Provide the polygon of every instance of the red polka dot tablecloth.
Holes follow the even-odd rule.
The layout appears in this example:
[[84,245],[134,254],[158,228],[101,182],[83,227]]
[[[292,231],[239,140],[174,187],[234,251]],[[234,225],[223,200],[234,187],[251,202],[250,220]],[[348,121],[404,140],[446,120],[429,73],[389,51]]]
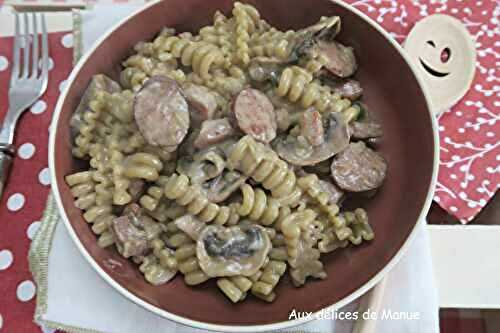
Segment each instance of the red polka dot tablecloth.
[[[28,265],[28,252],[31,240],[37,231],[49,191],[50,179],[48,168],[48,148],[49,126],[56,101],[72,68],[72,33],[68,32],[52,33],[49,38],[50,56],[50,77],[47,91],[23,116],[17,126],[15,143],[18,148],[12,167],[11,174],[0,203],[0,332],[14,333],[41,332],[33,322],[36,289]],[[8,84],[10,76],[12,45],[12,38],[0,38],[0,119],[3,119],[7,109]]]
[[[477,51],[477,72],[471,90],[457,105],[443,113],[439,118],[439,131],[441,142],[441,161],[435,199],[442,207],[465,223],[473,218],[495,193],[500,184],[499,167],[500,156],[499,147],[500,90],[497,72],[500,67],[500,52],[499,29],[500,1],[450,0],[399,1],[387,0],[348,0],[353,6],[364,12],[388,30],[395,39],[401,43],[417,21],[436,12],[455,16],[464,23],[475,40]],[[38,227],[49,189],[49,175],[47,167],[47,151],[48,129],[55,102],[71,69],[73,36],[67,32],[50,34],[51,66],[49,88],[45,95],[32,106],[19,123],[16,134],[17,153],[9,183],[0,202],[0,333],[40,332],[40,328],[33,323],[36,289],[29,271],[27,258],[29,245]],[[12,39],[0,37],[0,120],[6,111]]]

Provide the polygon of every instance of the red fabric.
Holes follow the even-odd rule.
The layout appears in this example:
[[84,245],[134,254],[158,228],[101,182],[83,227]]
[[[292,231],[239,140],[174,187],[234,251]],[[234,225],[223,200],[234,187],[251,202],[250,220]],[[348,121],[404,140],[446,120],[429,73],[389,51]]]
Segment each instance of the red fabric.
[[477,56],[476,74],[470,90],[460,102],[439,116],[440,154],[440,167],[436,191],[434,199],[441,207],[464,223],[471,221],[493,196],[500,185],[500,78],[497,73],[499,64],[500,48],[498,41],[500,37],[499,24],[500,5],[498,1],[484,0],[465,1],[461,0],[417,1],[370,0],[346,0],[350,4],[364,12],[379,23],[400,42],[404,40],[416,22],[430,15],[439,13],[454,16],[462,21],[475,41]]
[[[385,0],[347,0],[353,5],[370,16],[392,33],[399,42],[403,41],[415,22],[434,13],[450,14],[462,20],[476,40],[478,49],[478,70],[471,90],[460,103],[439,118],[442,157],[438,188],[435,199],[445,209],[465,221],[473,218],[497,189],[499,183],[498,166],[499,100],[498,79],[495,68],[498,55],[498,29],[495,34],[493,30],[498,23],[498,14],[500,7],[495,1],[424,0],[417,2],[406,0],[401,1]],[[30,294],[29,283],[20,284],[24,281],[33,281],[28,268],[27,255],[30,242],[27,233],[35,229],[33,222],[41,218],[49,186],[40,183],[39,172],[47,167],[47,151],[48,127],[61,82],[68,76],[71,67],[72,50],[63,46],[61,40],[67,32],[50,34],[50,52],[56,67],[51,71],[48,91],[41,99],[47,104],[45,112],[38,114],[26,113],[18,125],[16,136],[16,146],[31,142],[35,148],[33,156],[28,159],[16,157],[12,174],[0,204],[0,331],[12,333],[39,332],[39,328],[32,322],[36,299]],[[2,69],[2,56],[10,62],[12,39],[3,37],[0,41],[0,120],[5,115],[7,103],[7,89],[10,72],[8,67]],[[25,197],[25,204],[17,211],[8,210],[7,203],[10,197],[10,206],[16,208],[16,201],[14,196],[17,192]],[[459,184],[471,173],[474,178],[462,189]],[[27,302],[18,300],[18,293],[23,297],[32,296]],[[459,156],[459,161],[448,167],[454,156]],[[29,146],[25,146],[23,157],[29,156]],[[37,111],[43,110],[40,103],[33,108]],[[14,260],[10,264],[11,253]],[[464,128],[463,134],[458,130]]]
[[[27,110],[17,125],[15,144],[19,149],[14,160],[11,174],[0,203],[0,332],[40,332],[38,326],[33,323],[33,315],[35,307],[35,296],[24,302],[17,298],[18,288],[23,281],[32,281],[27,259],[30,240],[27,235],[28,229],[33,222],[40,220],[44,209],[49,189],[49,185],[43,185],[39,180],[39,174],[48,164],[48,130],[52,114],[59,92],[59,84],[67,78],[72,67],[72,49],[63,47],[60,39],[69,32],[50,33],[49,40],[50,54],[53,59],[54,67],[50,72],[49,83],[47,91],[40,99],[47,104],[46,110],[42,113],[34,114]],[[8,104],[7,94],[10,76],[12,45],[12,38],[0,38],[0,57],[6,57],[9,64],[7,68],[2,70],[5,59],[0,59],[0,120],[4,118]],[[7,203],[12,196],[17,193],[23,195],[25,199],[24,205],[18,211],[13,211],[7,208]],[[20,153],[27,157],[30,150],[21,148],[25,143],[32,143],[35,148],[34,154],[28,159],[19,158]],[[19,292],[26,297],[30,296],[30,288],[22,288],[26,283],[19,288]],[[13,256],[13,262],[5,268],[9,261],[8,250]],[[9,207],[15,205],[12,198]],[[42,173],[42,180],[46,179]],[[31,231],[36,227],[32,226]]]

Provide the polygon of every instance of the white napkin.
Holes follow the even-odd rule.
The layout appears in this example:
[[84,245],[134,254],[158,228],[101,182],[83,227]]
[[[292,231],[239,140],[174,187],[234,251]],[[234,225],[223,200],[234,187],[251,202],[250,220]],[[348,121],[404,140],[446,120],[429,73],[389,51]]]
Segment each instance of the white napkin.
[[[65,230],[63,222],[58,222],[48,260],[49,264],[47,283],[47,309],[41,316],[42,322],[50,323],[53,328],[59,324],[101,332],[118,333],[146,332],[151,333],[169,332],[176,333],[198,333],[207,331],[195,329],[166,320],[129,301],[117,292],[96,273],[81,255]],[[378,320],[376,332],[421,333],[439,333],[437,295],[432,270],[432,266],[428,236],[425,223],[420,223],[418,232],[404,257],[388,276],[385,291],[382,297],[382,306],[378,315],[382,317],[382,310],[419,316],[419,320]],[[92,10],[82,12],[82,20],[83,52],[108,28],[127,14],[136,9],[137,5],[95,5]],[[325,319],[314,321],[288,331],[296,331],[320,333],[351,333],[355,322],[347,320],[333,320]],[[358,302],[354,302],[340,310],[352,312],[358,310]]]

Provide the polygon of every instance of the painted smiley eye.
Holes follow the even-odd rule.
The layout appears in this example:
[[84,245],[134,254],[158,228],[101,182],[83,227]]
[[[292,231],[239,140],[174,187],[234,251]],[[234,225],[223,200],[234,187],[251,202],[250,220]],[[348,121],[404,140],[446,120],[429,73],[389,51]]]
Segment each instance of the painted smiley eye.
[[451,56],[451,50],[447,47],[443,49],[440,55],[440,58],[443,63],[447,63]]
[[434,47],[435,47],[435,43],[431,40],[428,40],[426,43],[431,46]]

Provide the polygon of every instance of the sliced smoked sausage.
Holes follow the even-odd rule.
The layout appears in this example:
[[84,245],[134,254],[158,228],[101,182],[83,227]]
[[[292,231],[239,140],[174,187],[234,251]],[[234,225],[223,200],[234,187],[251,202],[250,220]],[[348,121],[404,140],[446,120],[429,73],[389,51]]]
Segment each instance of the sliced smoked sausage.
[[202,123],[200,132],[194,142],[194,146],[199,149],[202,149],[209,146],[213,144],[219,143],[236,134],[236,131],[235,131],[227,118],[220,118],[222,119],[206,120]]
[[359,192],[371,190],[377,188],[382,184],[387,172],[387,164],[383,157],[379,154],[366,146],[364,142],[360,141],[355,143],[350,143],[348,147],[333,158],[331,169],[332,176],[338,186],[346,191],[355,192]]
[[238,94],[233,102],[233,109],[236,120],[241,130],[255,139],[262,142],[268,143],[276,137],[277,124],[276,117],[273,105],[266,95],[258,90],[249,88],[243,90]]
[[200,122],[208,119],[212,119],[215,112],[218,106],[216,96],[214,92],[203,86],[198,85],[194,84],[187,84],[183,89],[184,94],[188,102],[191,107],[191,120],[199,123]]
[[326,67],[330,72],[339,77],[343,78],[351,76],[355,72],[357,68],[357,64],[353,49],[353,48],[345,46],[337,42],[328,42],[320,41],[318,44],[320,49],[327,57],[329,61],[326,65]]
[[170,151],[174,151],[184,138],[188,131],[190,123],[188,104],[183,96],[177,82],[164,76],[153,76],[148,80],[137,94],[134,103],[134,117],[140,131],[148,143],[154,146],[161,146]]

